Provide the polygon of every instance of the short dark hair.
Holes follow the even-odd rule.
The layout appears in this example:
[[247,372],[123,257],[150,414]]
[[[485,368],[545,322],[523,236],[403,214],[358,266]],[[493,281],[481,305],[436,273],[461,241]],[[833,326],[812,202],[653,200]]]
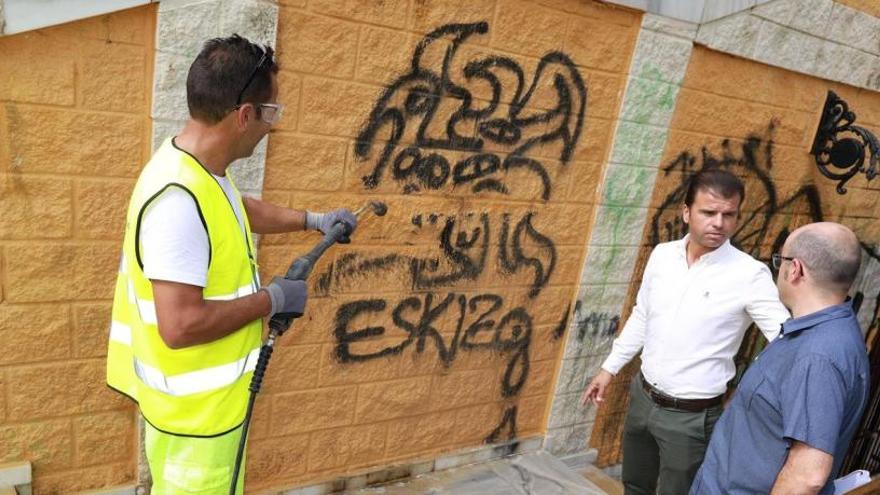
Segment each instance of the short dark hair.
[[728,171],[718,168],[704,168],[695,174],[690,180],[686,194],[685,203],[688,207],[691,207],[698,192],[703,191],[710,190],[715,193],[726,199],[732,198],[735,194],[739,196],[739,204],[741,205],[745,197],[745,189],[744,185],[740,179]]
[[844,293],[848,292],[856,278],[861,264],[861,247],[857,241],[850,241],[822,232],[805,230],[797,233],[789,242],[789,256],[799,259],[810,273],[818,286],[830,291]]
[[215,38],[207,41],[189,69],[186,86],[189,112],[192,118],[210,124],[214,124],[220,121],[240,103],[262,103],[271,99],[271,75],[277,73],[279,68],[274,59],[274,50],[268,45],[261,46],[235,34],[225,38]]

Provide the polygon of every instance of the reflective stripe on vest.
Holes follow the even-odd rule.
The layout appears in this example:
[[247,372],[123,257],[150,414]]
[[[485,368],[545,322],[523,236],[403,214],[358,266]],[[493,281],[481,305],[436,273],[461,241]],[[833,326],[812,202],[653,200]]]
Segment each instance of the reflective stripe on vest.
[[249,284],[238,288],[235,292],[227,294],[205,297],[206,300],[214,300],[218,301],[223,300],[230,300],[246,296],[255,293],[255,289],[252,284]]
[[124,324],[116,321],[112,321],[111,324],[109,340],[131,347],[132,338],[130,326]]
[[[145,323],[153,325],[158,325],[158,320],[154,302],[149,300],[137,297],[135,293],[134,287],[129,279],[129,289],[128,291],[129,301],[137,307],[141,320]],[[256,292],[252,284],[249,284],[238,288],[235,292],[215,296],[205,297],[206,300],[222,301],[223,300],[231,300],[252,294]]]
[[244,417],[248,396],[247,387],[258,358],[261,343],[262,321],[258,319],[247,323],[234,332],[211,342],[175,349],[168,347],[159,332],[152,283],[144,274],[139,251],[139,225],[149,204],[169,188],[179,188],[192,197],[208,236],[210,253],[206,285],[202,290],[204,300],[223,301],[247,296],[259,289],[247,216],[243,218],[245,233],[241,228],[230,201],[235,200],[240,211],[246,213],[240,197],[228,198],[217,180],[191,156],[173,146],[170,140],[162,145],[141,173],[132,195],[126,220],[126,230],[115,293],[108,348],[107,367],[107,384],[137,401],[144,416],[155,427],[173,434],[191,436],[211,436],[221,434],[239,425]]
[[[224,365],[216,366],[192,372],[169,376],[164,375],[160,370],[133,357],[133,363],[136,375],[148,386],[158,391],[175,396],[182,396],[190,394],[203,392],[229,385],[237,380],[245,373],[255,369],[260,349],[254,349],[246,357]],[[131,327],[120,322],[112,321],[110,331],[110,340],[117,343],[130,347],[132,342]]]
[[255,369],[260,350],[255,348],[244,358],[240,359],[236,362],[172,376],[166,376],[158,369],[142,362],[135,357],[134,362],[135,373],[146,385],[160,392],[173,396],[179,397],[204,392],[233,384],[246,373]]

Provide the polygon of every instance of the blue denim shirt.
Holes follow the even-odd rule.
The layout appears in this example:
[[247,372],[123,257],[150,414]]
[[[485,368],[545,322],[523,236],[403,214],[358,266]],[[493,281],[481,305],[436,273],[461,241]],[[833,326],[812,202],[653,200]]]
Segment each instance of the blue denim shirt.
[[769,493],[787,457],[788,449],[794,439],[834,456],[833,467],[828,481],[820,494],[833,493],[832,480],[836,477],[867,402],[870,382],[869,361],[861,332],[850,302],[845,302],[808,315],[786,321],[782,326],[781,335],[774,340],[757,356],[744,375],[734,396],[715,428],[703,463],[691,488],[690,494],[742,494]]

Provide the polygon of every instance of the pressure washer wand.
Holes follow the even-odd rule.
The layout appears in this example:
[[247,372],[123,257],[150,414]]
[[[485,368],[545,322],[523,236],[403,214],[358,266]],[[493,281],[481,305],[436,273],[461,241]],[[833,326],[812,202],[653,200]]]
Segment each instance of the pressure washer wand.
[[[246,439],[256,397],[260,390],[265,373],[274,348],[275,340],[288,330],[294,319],[303,315],[299,313],[280,313],[272,316],[268,324],[269,334],[266,342],[262,345],[252,379],[249,386],[250,394],[233,472],[229,495],[235,495],[238,477],[246,444]],[[320,241],[308,253],[295,259],[285,275],[285,279],[296,280],[306,280],[319,259],[327,249],[349,234],[348,227],[341,222],[333,225]],[[387,211],[387,206],[382,201],[369,201],[353,213],[358,217],[369,210],[378,216],[384,216]]]

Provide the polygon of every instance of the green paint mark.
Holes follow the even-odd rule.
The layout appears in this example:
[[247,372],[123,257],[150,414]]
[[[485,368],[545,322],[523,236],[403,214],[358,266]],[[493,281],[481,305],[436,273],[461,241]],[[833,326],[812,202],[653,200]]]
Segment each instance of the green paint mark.
[[618,127],[611,161],[615,163],[633,164],[654,167],[658,164],[669,133],[664,129],[653,126],[621,121]]
[[641,198],[645,198],[650,194],[650,190],[653,186],[656,169],[633,166],[617,165],[611,165],[611,169],[607,175],[603,197],[603,203],[608,204],[628,206],[640,205]]
[[640,123],[654,122],[660,124],[661,115],[672,111],[680,85],[667,83],[660,80],[663,75],[660,69],[647,62],[640,73],[633,78],[627,92],[625,106],[623,113],[624,120]]

